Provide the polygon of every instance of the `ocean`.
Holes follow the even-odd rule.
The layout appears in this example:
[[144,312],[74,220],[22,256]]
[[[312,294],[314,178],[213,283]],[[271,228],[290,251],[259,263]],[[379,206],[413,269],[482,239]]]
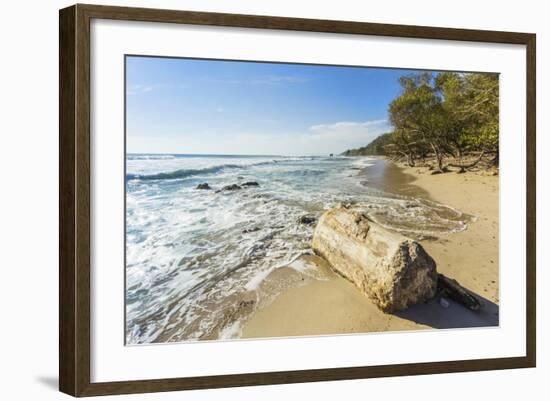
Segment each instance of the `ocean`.
[[[315,224],[305,224],[303,216],[317,218],[326,210],[340,204],[349,204],[361,209],[372,219],[386,227],[417,239],[436,237],[465,229],[472,217],[452,208],[420,197],[406,196],[384,191],[371,180],[388,162],[380,158],[251,156],[221,155],[127,154],[126,167],[126,341],[128,345],[161,342],[238,338],[242,324],[257,305],[268,303],[282,288],[261,292],[257,290],[266,276],[277,269],[290,264],[302,274],[315,277],[315,271],[307,265],[293,262],[301,255],[311,254],[311,240]],[[254,299],[236,318],[234,312],[236,303],[242,305],[243,299]],[[225,185],[240,184],[240,190],[221,190]],[[208,183],[212,190],[195,189],[200,183]],[[259,186],[241,186],[247,182],[256,182]]]

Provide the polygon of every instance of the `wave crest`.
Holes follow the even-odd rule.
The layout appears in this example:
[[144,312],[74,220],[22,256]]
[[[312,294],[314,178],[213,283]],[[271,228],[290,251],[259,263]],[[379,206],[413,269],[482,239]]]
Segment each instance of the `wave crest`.
[[217,166],[204,168],[200,169],[179,169],[174,171],[168,172],[164,172],[153,174],[148,175],[134,174],[127,174],[127,180],[160,180],[181,179],[190,177],[198,175],[214,174],[224,169],[237,168],[241,168],[245,166],[243,166],[232,164],[226,164]]

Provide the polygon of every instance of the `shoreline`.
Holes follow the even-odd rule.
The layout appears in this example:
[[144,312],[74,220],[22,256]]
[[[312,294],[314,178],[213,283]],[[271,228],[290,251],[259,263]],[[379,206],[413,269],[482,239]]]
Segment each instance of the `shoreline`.
[[258,309],[243,324],[241,338],[322,335],[393,331],[477,327],[498,325],[499,294],[498,277],[498,208],[499,204],[498,177],[472,172],[461,174],[451,173],[431,175],[427,168],[399,166],[393,162],[386,160],[375,165],[375,171],[369,171],[369,185],[384,191],[414,197],[420,197],[448,205],[463,212],[477,217],[464,231],[444,235],[439,238],[419,241],[436,262],[438,271],[456,280],[479,297],[485,306],[480,312],[472,312],[451,301],[447,309],[440,305],[437,298],[430,301],[393,314],[384,314],[351,283],[331,270],[323,271],[323,280],[310,280],[299,286],[286,289],[269,304]]
[[451,206],[475,217],[475,221],[470,222],[466,230],[461,232],[455,233],[447,237],[448,242],[440,241],[425,241],[421,243],[438,263],[438,271],[458,280],[461,284],[473,292],[498,304],[499,298],[499,176],[486,175],[481,172],[472,172],[460,174],[453,172],[443,174],[431,175],[427,169],[416,167],[401,167],[403,172],[415,177],[414,184],[424,188],[429,188],[429,195],[437,201]]

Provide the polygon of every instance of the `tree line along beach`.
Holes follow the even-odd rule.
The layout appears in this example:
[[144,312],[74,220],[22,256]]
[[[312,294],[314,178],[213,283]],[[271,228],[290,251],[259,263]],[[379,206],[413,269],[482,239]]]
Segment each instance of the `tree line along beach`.
[[[128,344],[198,340],[360,333],[385,331],[482,327],[499,325],[499,277],[498,76],[492,74],[420,73],[401,77],[402,93],[390,103],[388,113],[393,129],[362,148],[346,150],[341,155],[313,156],[142,154],[127,154],[126,340]],[[360,249],[373,236],[401,251],[403,242],[421,246],[408,251],[413,259],[424,251],[435,262],[426,276],[434,284],[415,299],[408,282],[397,290],[373,290],[365,280],[385,280],[354,272],[357,256],[351,255],[346,270],[327,254],[330,244],[315,244],[326,224],[337,226],[351,215],[350,241]],[[482,304],[480,310],[470,310],[439,287],[438,274],[442,274]],[[384,310],[399,297],[407,298],[401,306]],[[330,212],[336,213],[333,223],[328,221]],[[326,229],[324,240],[331,241]]]

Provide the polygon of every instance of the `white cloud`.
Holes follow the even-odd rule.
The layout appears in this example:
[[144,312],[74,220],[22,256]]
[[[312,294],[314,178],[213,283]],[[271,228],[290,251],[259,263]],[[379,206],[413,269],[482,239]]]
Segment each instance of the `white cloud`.
[[380,130],[388,129],[388,121],[384,119],[380,120],[374,120],[362,122],[344,121],[328,124],[320,124],[309,127],[309,131],[315,134],[323,136],[331,136],[335,137],[342,136],[348,137],[358,135],[364,135],[376,132],[380,132]]
[[146,93],[162,88],[186,89],[189,86],[185,84],[172,84],[172,85],[157,83],[159,84],[149,84],[151,85],[139,84],[129,85],[126,91],[128,95],[135,95],[139,94]]
[[134,95],[142,93],[146,93],[151,91],[158,87],[158,85],[148,85],[134,84],[136,85],[131,85],[127,87],[127,94],[130,95]]
[[386,120],[374,120],[362,122],[345,121],[328,124],[321,124],[315,125],[304,131],[298,132],[258,133],[252,132],[212,133],[206,132],[198,134],[172,135],[167,138],[157,136],[153,142],[147,135],[133,137],[129,136],[128,148],[129,152],[178,153],[191,153],[250,154],[307,155],[327,155],[331,153],[338,154],[348,149],[364,146],[381,134],[387,132],[390,128]]
[[318,140],[334,142],[336,144],[342,144],[346,143],[350,146],[364,146],[373,140],[378,136],[390,130],[391,128],[387,120],[373,120],[361,122],[349,121],[342,121],[329,124],[322,124],[311,126],[309,129],[310,134],[316,136]]

